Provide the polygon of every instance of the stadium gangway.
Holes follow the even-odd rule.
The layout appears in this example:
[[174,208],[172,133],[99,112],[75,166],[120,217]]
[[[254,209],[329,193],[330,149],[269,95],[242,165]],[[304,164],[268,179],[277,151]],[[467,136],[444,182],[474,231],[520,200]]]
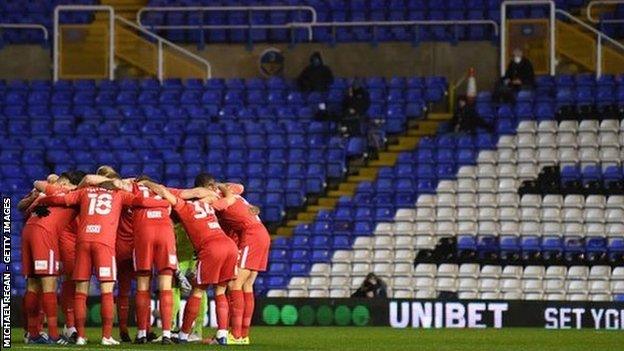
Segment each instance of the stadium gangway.
[[4,28],[7,29],[16,29],[20,30],[21,29],[25,30],[30,29],[40,30],[43,34],[44,41],[48,41],[49,35],[48,29],[43,25],[41,24],[36,24],[32,23],[28,24],[24,23],[0,23],[0,29]]
[[595,24],[601,23],[604,24],[613,24],[624,23],[624,18],[616,19],[598,19],[592,16],[592,12],[594,7],[598,7],[604,5],[609,5],[618,4],[624,6],[624,0],[593,0],[588,3],[586,10],[586,16],[588,21]]
[[[311,25],[317,22],[317,13],[313,6],[298,6],[193,6],[183,7],[179,6],[159,7],[144,7],[139,10],[136,15],[136,21],[141,26],[151,30],[158,29],[177,29],[181,30],[196,29],[206,30],[215,29],[247,29],[250,31],[253,29],[289,29],[293,27],[288,24],[252,24],[251,17],[253,12],[274,11],[294,11],[298,12],[302,11],[310,13],[310,22],[300,22],[304,28],[308,28],[308,40],[312,42],[313,34]],[[207,12],[247,12],[249,24],[215,25],[207,25],[203,24],[189,25],[144,25],[142,20],[143,14],[150,12],[201,12],[203,18]]]
[[212,68],[209,62],[203,58],[176,44],[151,32],[135,23],[115,14],[115,10],[112,6],[104,5],[58,5],[54,11],[54,24],[53,77],[54,81],[58,81],[60,77],[59,70],[59,57],[60,53],[59,30],[60,25],[59,20],[59,13],[62,11],[102,11],[110,13],[108,21],[109,27],[108,44],[109,48],[108,79],[115,80],[115,63],[114,59],[116,55],[122,56],[116,49],[116,26],[120,25],[118,29],[125,31],[121,25],[125,26],[129,27],[156,42],[157,55],[156,76],[162,82],[165,78],[165,56],[172,56],[165,53],[165,47],[177,52],[204,67],[205,73],[202,78],[209,79],[212,77]]

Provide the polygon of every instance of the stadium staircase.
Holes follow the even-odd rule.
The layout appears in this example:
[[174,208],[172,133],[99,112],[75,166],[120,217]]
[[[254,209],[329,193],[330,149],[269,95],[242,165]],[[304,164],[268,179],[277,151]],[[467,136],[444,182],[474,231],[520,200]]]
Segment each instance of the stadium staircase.
[[[115,8],[115,44],[116,70],[122,70],[125,76],[139,78],[158,77],[159,43],[163,38],[136,25],[134,20],[136,11],[146,4],[145,0],[109,0],[102,1],[102,5],[109,5]],[[61,45],[71,45],[71,58],[63,56],[63,50],[61,50],[61,60],[68,65],[88,66],[94,61],[103,61],[102,55],[108,55],[107,49],[109,20],[108,13],[102,12],[97,12],[92,23],[80,25],[86,32],[84,39],[78,42],[73,42],[69,40]],[[205,66],[195,59],[184,53],[182,49],[175,44],[162,42],[163,78],[198,78],[205,79],[207,75]],[[60,78],[72,79],[83,78],[106,78],[106,76],[69,76],[65,75]],[[64,24],[60,27],[68,26]]]
[[286,224],[278,228],[276,232],[278,236],[291,236],[296,226],[302,224],[308,224],[313,222],[319,211],[324,210],[333,210],[341,196],[353,196],[360,182],[374,181],[380,168],[394,166],[400,152],[414,150],[422,137],[435,135],[438,128],[439,124],[450,119],[452,115],[449,113],[429,113],[426,118],[413,121],[404,134],[396,137],[394,143],[388,145],[387,150],[380,152],[376,159],[368,161],[365,165],[360,167],[351,165],[350,173],[354,173],[338,184],[334,190],[330,190],[323,196],[319,198],[316,204],[306,206],[304,210],[296,214],[296,219],[288,220]]
[[[584,71],[595,72],[596,56],[597,40],[595,35],[580,25],[568,22],[557,20],[556,31],[556,51],[559,56],[580,66]],[[614,74],[619,73],[624,65],[624,52],[617,50],[603,42],[603,73]]]

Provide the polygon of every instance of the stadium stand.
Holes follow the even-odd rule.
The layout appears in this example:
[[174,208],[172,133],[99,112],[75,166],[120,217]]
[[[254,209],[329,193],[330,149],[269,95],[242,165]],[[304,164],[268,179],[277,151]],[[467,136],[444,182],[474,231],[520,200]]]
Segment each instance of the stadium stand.
[[[620,116],[603,119],[554,120],[571,116],[563,113],[569,107],[576,117],[586,104],[594,109],[601,105],[622,104],[621,77],[605,76],[597,81],[580,76],[539,77],[536,93],[520,92],[515,106],[491,103],[488,92],[480,95],[478,105],[481,115],[497,124],[497,135],[482,133],[474,135],[439,134],[436,138],[424,138],[413,152],[402,153],[394,167],[380,169],[376,182],[361,184],[353,198],[342,198],[334,212],[320,212],[314,223],[297,227],[292,239],[276,239],[272,252],[272,264],[263,281],[270,296],[316,296],[346,297],[356,289],[366,274],[374,272],[388,281],[394,297],[432,298],[445,291],[458,292],[461,298],[514,299],[622,300],[621,264],[624,250],[624,226],[621,221],[624,202],[622,182],[624,151],[624,128]],[[561,99],[562,91],[587,94],[587,99],[572,108]],[[418,196],[414,206],[397,205],[396,201],[404,194]],[[450,238],[453,254],[440,255],[439,246]],[[468,280],[456,278],[470,266],[475,275]],[[558,173],[561,166],[561,182],[538,181]],[[536,182],[533,193],[522,187],[523,180]],[[588,278],[590,272],[606,272],[600,279]],[[528,278],[533,270],[549,272]],[[477,266],[473,263],[492,261],[492,265]],[[501,272],[517,272],[515,278]],[[601,87],[608,87],[612,93],[606,94]],[[614,274],[609,280],[610,266]]]
[[[344,139],[333,135],[331,123],[315,121],[313,117],[319,101],[327,101],[330,110],[340,109],[343,95],[348,85],[348,79],[337,78],[328,93],[301,94],[294,87],[294,82],[276,78],[269,79],[211,79],[205,83],[199,80],[167,80],[161,85],[154,79],[107,81],[84,80],[51,82],[47,81],[0,81],[0,135],[11,142],[4,145],[0,156],[3,191],[8,190],[15,202],[29,189],[31,180],[42,178],[51,171],[60,172],[71,168],[92,169],[100,164],[108,164],[120,169],[123,175],[146,174],[171,186],[190,186],[197,172],[208,171],[217,177],[245,183],[251,190],[246,196],[249,201],[261,207],[263,221],[277,224],[283,219],[286,209],[303,207],[307,196],[324,193],[328,180],[341,178],[345,175],[348,158],[361,156],[367,149],[361,138]],[[422,116],[427,103],[441,100],[446,90],[446,81],[441,77],[396,77],[392,79],[370,78],[366,82],[372,97],[371,118],[384,120],[385,133],[394,134],[405,131],[407,120]],[[16,213],[15,233],[21,233],[21,218]]]

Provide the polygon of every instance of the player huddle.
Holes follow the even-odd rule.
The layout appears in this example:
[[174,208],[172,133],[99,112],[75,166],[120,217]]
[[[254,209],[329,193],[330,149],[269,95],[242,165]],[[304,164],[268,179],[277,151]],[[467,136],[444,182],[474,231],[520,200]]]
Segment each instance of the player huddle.
[[[151,295],[150,288],[153,274],[157,274],[159,307],[162,329],[161,344],[186,343],[199,312],[202,295],[211,284],[214,288],[218,329],[214,337],[202,341],[210,344],[233,345],[249,344],[249,330],[254,308],[253,285],[259,271],[266,270],[270,240],[269,234],[258,216],[258,208],[248,203],[241,195],[244,189],[242,185],[218,182],[209,174],[199,174],[195,180],[195,187],[190,189],[169,188],[153,181],[146,176],[124,179],[110,166],[101,166],[93,176],[76,170],[50,176],[44,181],[34,181],[34,188],[17,206],[25,213],[26,223],[23,230],[22,250],[23,272],[27,279],[27,291],[23,299],[28,343],[86,345],[85,328],[89,282],[93,273],[99,281],[101,294],[102,345],[119,345],[112,335],[114,312],[114,286],[118,282],[117,305],[121,340],[129,343],[128,325],[131,281],[136,277],[137,289],[135,298],[137,329],[136,343],[146,343],[150,338]],[[193,247],[197,261],[180,329],[177,334],[172,333],[173,307],[173,287],[175,278],[184,286],[189,284],[185,277],[177,272],[178,266],[174,220],[182,225]],[[63,275],[60,300],[66,323],[62,334],[57,325],[57,282]],[[48,336],[41,332],[43,314],[47,320]]]

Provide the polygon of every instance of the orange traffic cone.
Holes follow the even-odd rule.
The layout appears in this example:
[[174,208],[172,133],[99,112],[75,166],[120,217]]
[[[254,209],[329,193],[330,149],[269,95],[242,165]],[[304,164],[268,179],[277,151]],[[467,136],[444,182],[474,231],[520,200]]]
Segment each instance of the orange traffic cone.
[[477,95],[477,87],[475,75],[475,70],[472,66],[469,70],[469,73],[467,83],[466,97],[469,104],[471,104],[475,102]]

